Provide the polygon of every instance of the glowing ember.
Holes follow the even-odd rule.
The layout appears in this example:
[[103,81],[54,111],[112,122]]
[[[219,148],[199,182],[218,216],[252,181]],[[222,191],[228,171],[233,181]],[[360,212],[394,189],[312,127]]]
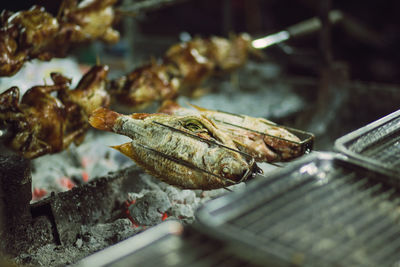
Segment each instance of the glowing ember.
[[75,184],[70,178],[66,177],[62,177],[59,181],[60,185],[68,189],[69,190],[73,188],[74,186],[75,188]]
[[33,192],[32,193],[32,199],[35,200],[39,200],[45,196],[47,195],[47,191],[45,189],[39,188],[34,188]]
[[89,180],[89,176],[87,172],[86,171],[82,171],[82,178],[84,182],[88,182]]
[[89,157],[82,157],[81,162],[81,164],[83,168],[87,168],[88,166],[92,161]]
[[136,202],[136,200],[132,200],[130,201],[126,200],[124,204],[125,204],[125,214],[127,218],[131,221],[132,225],[132,227],[136,228],[140,226],[139,224],[135,222],[135,221],[131,215],[129,210],[129,206],[134,205]]

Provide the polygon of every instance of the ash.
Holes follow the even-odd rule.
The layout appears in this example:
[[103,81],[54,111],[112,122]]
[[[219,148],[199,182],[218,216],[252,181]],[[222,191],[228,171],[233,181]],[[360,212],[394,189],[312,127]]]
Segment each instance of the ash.
[[[100,186],[96,186],[95,182],[104,180],[108,181],[114,192],[108,192],[109,202],[118,202],[118,199],[126,200],[123,205],[116,205],[120,208],[116,212],[114,207],[108,209],[109,213],[102,216],[99,215],[98,207],[88,207],[93,209],[92,214],[84,214],[91,217],[87,220],[92,222],[80,225],[75,238],[70,242],[66,242],[62,245],[52,243],[32,248],[28,253],[24,253],[15,258],[16,263],[38,266],[62,266],[72,264],[91,254],[145,230],[166,220],[178,220],[184,224],[192,224],[195,218],[194,213],[199,206],[216,197],[229,193],[224,189],[208,191],[194,190],[182,190],[164,183],[145,173],[135,166],[131,166],[122,170],[110,173],[106,176],[93,180],[87,186],[94,185],[99,192],[100,197],[104,195]],[[82,198],[78,191],[86,186],[80,187],[64,193],[64,199],[68,199],[68,193],[76,198]],[[245,189],[245,182],[228,188],[234,192]],[[60,207],[55,213],[56,220],[59,212],[68,213],[69,211]],[[85,202],[79,201],[79,206],[85,206]],[[130,188],[122,191],[121,186]],[[99,203],[103,210],[105,205]]]
[[71,264],[88,255],[125,239],[141,231],[141,229],[131,227],[131,222],[127,219],[119,219],[111,223],[103,224],[99,224],[92,226],[81,226],[81,231],[75,243],[68,246],[64,246],[53,244],[47,244],[28,254],[25,253],[18,256],[15,260],[17,264],[40,266],[63,266]]

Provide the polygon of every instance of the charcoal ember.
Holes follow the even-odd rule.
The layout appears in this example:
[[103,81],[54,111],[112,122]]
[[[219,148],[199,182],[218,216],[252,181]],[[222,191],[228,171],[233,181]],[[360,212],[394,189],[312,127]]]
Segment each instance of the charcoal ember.
[[170,186],[164,189],[169,198],[172,203],[194,204],[198,204],[199,200],[196,197],[196,193],[192,190],[181,190],[177,188]]
[[189,224],[193,223],[195,218],[193,206],[189,204],[177,204],[179,203],[175,204],[168,210],[167,214],[169,215],[168,219],[175,219],[179,220],[183,223],[185,224]]
[[161,223],[162,222],[163,214],[169,210],[172,206],[167,194],[163,191],[159,190],[152,190],[150,191],[144,190],[135,197],[136,201],[135,204],[129,206],[129,210],[130,214],[137,224],[149,226]]

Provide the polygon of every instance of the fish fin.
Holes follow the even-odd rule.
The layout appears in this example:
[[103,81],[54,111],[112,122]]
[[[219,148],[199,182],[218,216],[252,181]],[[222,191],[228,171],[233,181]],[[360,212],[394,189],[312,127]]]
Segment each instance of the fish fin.
[[132,146],[131,142],[128,142],[123,144],[115,146],[109,146],[112,148],[117,150],[128,157],[134,160],[135,160]]
[[201,112],[211,111],[209,109],[203,108],[199,106],[189,103],[187,103],[188,105],[192,107]]
[[109,131],[113,131],[113,126],[114,126],[117,119],[122,115],[106,108],[100,107],[93,111],[89,118],[89,123],[95,128],[102,130]]
[[175,109],[181,108],[181,107],[176,101],[170,100],[169,99],[164,101],[163,102],[161,106],[158,110],[158,112],[165,113],[171,115],[173,114]]

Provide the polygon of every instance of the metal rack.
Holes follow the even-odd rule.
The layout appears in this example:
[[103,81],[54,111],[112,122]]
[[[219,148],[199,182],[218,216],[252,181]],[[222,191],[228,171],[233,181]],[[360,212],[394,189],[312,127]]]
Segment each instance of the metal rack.
[[388,186],[386,177],[352,164],[339,155],[329,154],[310,155],[310,156],[266,179],[255,181],[245,192],[234,194],[212,201],[198,211],[199,230],[208,232],[219,238],[228,240],[242,247],[250,247],[262,259],[271,264],[288,265],[292,264],[299,265],[319,266],[323,265],[346,266],[358,265],[365,266],[385,266],[400,261],[400,228],[398,224],[400,213],[398,206],[400,204],[399,189]]
[[340,138],[335,143],[335,148],[337,151],[357,160],[359,164],[375,171],[391,175],[400,178],[400,110],[395,112],[367,125]]
[[172,221],[167,221],[151,229],[136,236],[130,238],[104,250],[88,257],[76,264],[76,266],[110,266],[114,267],[121,266],[210,266],[258,266],[253,263],[241,259],[230,253],[223,243],[212,239],[195,231],[188,229],[183,232],[183,227],[178,222]]

